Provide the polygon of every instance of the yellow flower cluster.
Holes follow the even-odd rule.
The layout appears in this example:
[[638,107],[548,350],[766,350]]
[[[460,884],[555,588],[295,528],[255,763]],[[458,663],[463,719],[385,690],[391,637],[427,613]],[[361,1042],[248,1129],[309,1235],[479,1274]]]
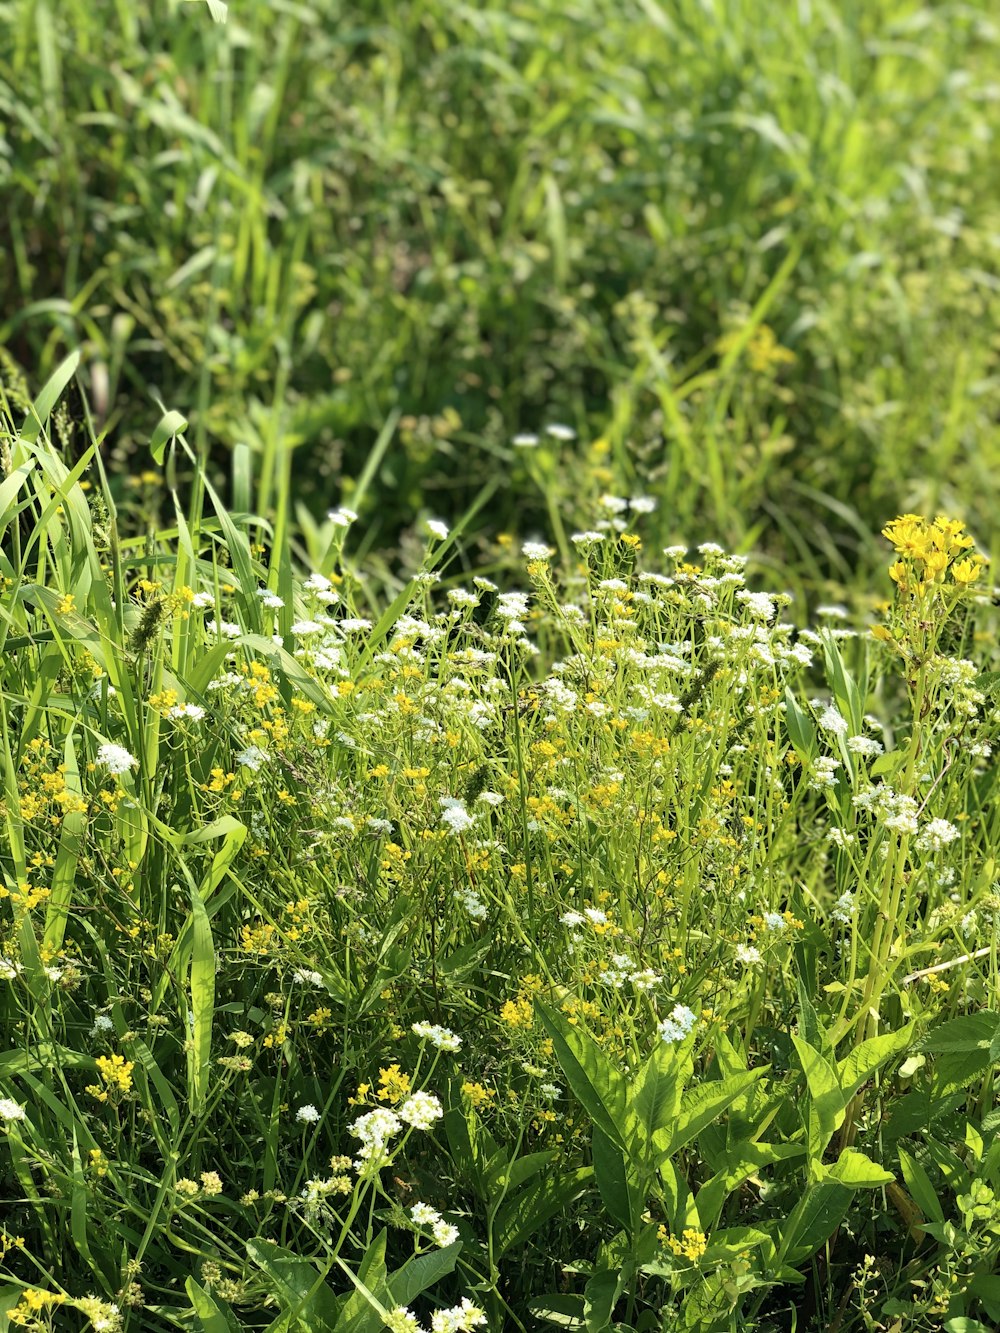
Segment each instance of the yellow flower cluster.
[[939,516],[931,522],[925,516],[906,514],[895,519],[882,530],[882,534],[891,542],[898,557],[888,572],[902,593],[908,593],[919,598],[925,596],[929,587],[935,584],[944,584],[949,574],[954,585],[967,587],[979,578],[985,563],[984,557],[973,551],[969,556],[962,555],[973,545],[973,539],[965,531],[964,525],[960,520]]
[[87,1086],[86,1091],[101,1102],[107,1102],[112,1094],[125,1094],[132,1089],[132,1071],[135,1063],[118,1054],[99,1057],[95,1060],[101,1083]]
[[702,1232],[694,1228],[684,1228],[681,1238],[671,1237],[666,1238],[666,1245],[673,1254],[687,1259],[695,1264],[705,1254],[707,1247],[707,1236]]

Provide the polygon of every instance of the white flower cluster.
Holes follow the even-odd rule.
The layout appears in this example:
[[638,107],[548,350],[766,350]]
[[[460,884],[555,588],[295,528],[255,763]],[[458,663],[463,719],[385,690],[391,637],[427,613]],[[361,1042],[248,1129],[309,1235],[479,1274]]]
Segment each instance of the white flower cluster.
[[918,824],[917,820],[918,808],[916,801],[911,797],[897,792],[887,784],[882,783],[868,787],[853,797],[853,803],[856,808],[871,813],[888,828],[902,834],[912,835],[917,832]]
[[457,1227],[445,1221],[437,1210],[429,1205],[422,1203],[417,1203],[411,1209],[411,1217],[416,1226],[429,1227],[434,1241],[439,1247],[444,1248],[458,1240],[459,1234]]
[[100,746],[97,752],[95,760],[97,764],[105,767],[114,775],[121,775],[138,766],[138,760],[125,748],[112,743],[105,743]]
[[662,1040],[670,1044],[682,1041],[693,1029],[697,1021],[696,1016],[692,1010],[686,1006],[679,1004],[673,1008],[670,1015],[658,1024],[658,1031]]
[[460,1038],[452,1030],[437,1024],[432,1024],[425,1022],[412,1023],[412,1031],[422,1040],[428,1040],[435,1048],[448,1052],[457,1052],[461,1047],[462,1043]]

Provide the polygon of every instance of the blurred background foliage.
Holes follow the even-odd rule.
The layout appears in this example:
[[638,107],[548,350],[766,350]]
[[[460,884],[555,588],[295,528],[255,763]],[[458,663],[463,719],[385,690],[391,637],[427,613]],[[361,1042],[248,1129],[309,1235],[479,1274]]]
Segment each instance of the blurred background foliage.
[[[1000,32],[992,3],[826,0],[515,0],[502,7],[425,0],[232,3],[226,23],[213,23],[205,4],[158,0],[5,0],[0,18],[0,345],[36,388],[70,347],[81,347],[87,399],[120,485],[149,468],[148,437],[164,406],[184,412],[200,450],[221,468],[238,441],[255,452],[259,506],[267,512],[289,467],[302,518],[350,496],[370,460],[362,506],[368,545],[391,547],[419,515],[456,516],[491,478],[497,490],[477,521],[528,535],[596,491],[658,496],[657,537],[719,540],[794,561],[804,577],[849,585],[867,565],[869,534],[898,510],[961,512],[984,544],[1000,493],[1000,151]],[[510,438],[556,421],[574,427],[578,439],[518,451]]]

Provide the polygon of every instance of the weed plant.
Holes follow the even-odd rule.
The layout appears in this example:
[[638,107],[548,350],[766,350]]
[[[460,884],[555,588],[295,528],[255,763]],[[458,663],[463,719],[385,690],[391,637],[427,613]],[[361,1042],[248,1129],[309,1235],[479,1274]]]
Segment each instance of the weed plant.
[[185,459],[198,485],[160,530],[128,531],[89,434],[68,466],[56,406],[74,361],[3,431],[0,763],[3,777],[0,1108],[1,1314],[5,1327],[347,1333],[428,1329],[733,1330],[986,1330],[1000,1321],[1000,1122],[993,1093],[1000,1048],[997,942],[996,613],[985,562],[959,520],[902,515],[884,529],[895,553],[878,613],[865,625],[830,605],[812,627],[789,620],[789,597],[756,590],[748,561],[715,545],[657,547],[655,501],[606,495],[565,549],[531,541],[502,583],[462,567],[462,532],[433,519],[407,579],[390,597],[355,559],[360,523],[344,504],[314,528],[308,566],[287,512],[258,517],[248,450],[235,451],[231,509],[201,471],[175,416],[153,435],[169,479]]

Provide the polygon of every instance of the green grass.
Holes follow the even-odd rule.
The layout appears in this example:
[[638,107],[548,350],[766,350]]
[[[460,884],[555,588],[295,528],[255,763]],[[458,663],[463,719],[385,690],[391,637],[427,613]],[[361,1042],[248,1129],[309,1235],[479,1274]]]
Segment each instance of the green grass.
[[[933,568],[924,526],[894,535],[903,555],[873,634],[830,616],[818,632],[782,621],[786,599],[748,592],[744,561],[715,547],[646,554],[641,507],[620,523],[598,504],[564,562],[546,545],[506,555],[494,582],[468,569],[463,535],[432,530],[395,596],[357,564],[355,525],[327,520],[314,531],[311,569],[283,512],[273,525],[254,512],[260,477],[237,451],[232,511],[204,476],[166,529],[141,531],[142,510],[118,509],[89,434],[69,472],[56,436],[75,358],[4,433],[0,728],[4,818],[0,1083],[3,1274],[0,1303],[15,1327],[309,1331],[424,1327],[530,1329],[756,1331],[809,1329],[986,1328],[997,1320],[999,1141],[993,1087],[1000,1050],[997,943],[996,610],[960,539],[941,536]],[[165,474],[190,457],[185,437],[162,427]]]
[[[998,30],[989,4],[783,2],[764,13],[749,0],[445,6],[434,0],[397,4],[232,5],[228,23],[213,24],[204,5],[9,0],[0,7],[0,186],[3,196],[0,338],[22,365],[44,377],[68,348],[82,348],[84,380],[118,466],[135,465],[163,402],[190,417],[194,443],[224,471],[226,450],[244,441],[258,459],[263,513],[276,506],[278,458],[289,455],[313,484],[302,498],[316,516],[350,490],[386,421],[401,414],[364,506],[372,542],[383,546],[424,513],[460,514],[488,475],[516,466],[509,438],[553,420],[573,424],[583,442],[551,482],[570,506],[589,442],[607,440],[608,490],[662,497],[659,538],[700,535],[791,562],[813,582],[865,583],[872,563],[871,535],[888,511],[961,509],[984,542],[998,500],[997,209],[993,178]],[[747,349],[718,354],[720,337],[750,338],[763,321],[796,359],[756,369]],[[492,508],[499,525],[546,526],[544,502],[515,484]]]
[[997,588],[1000,414],[995,170],[999,31],[987,5],[700,0],[485,5],[292,3],[210,4],[0,0],[0,1325],[6,1329],[212,1333],[537,1333],[984,1333],[1000,1325],[1000,1033]]

